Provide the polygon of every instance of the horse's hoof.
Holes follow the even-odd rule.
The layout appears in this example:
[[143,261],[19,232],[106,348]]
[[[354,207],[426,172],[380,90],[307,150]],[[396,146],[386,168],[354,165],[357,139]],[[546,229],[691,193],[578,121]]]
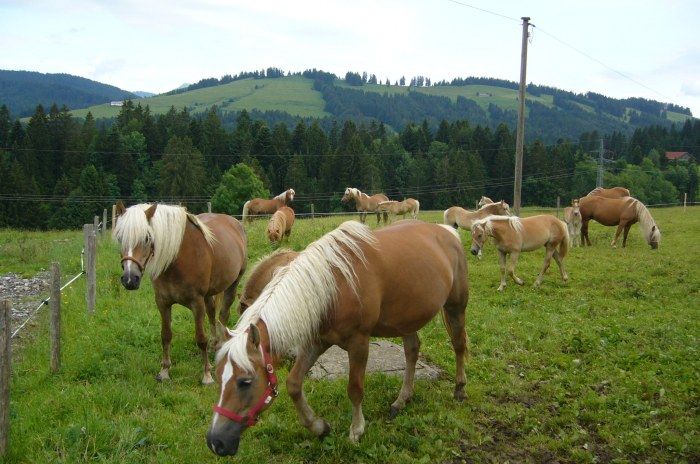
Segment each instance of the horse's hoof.
[[170,379],[169,374],[161,372],[155,376],[155,380],[156,380],[159,382],[170,381]]
[[497,290],[499,292],[503,292],[504,290],[504,286],[499,286]]
[[205,385],[210,385],[215,383],[210,374],[207,379],[207,377],[206,377],[202,379],[201,384],[207,386]]
[[455,400],[459,401],[460,402],[464,401],[466,399],[466,395],[464,391],[460,389],[461,390],[455,390],[454,395]]
[[327,421],[323,419],[316,419],[312,425],[311,430],[318,438],[322,440],[330,434],[331,428]]
[[395,419],[398,415],[400,411],[400,409],[392,405],[390,408],[389,419],[391,420]]

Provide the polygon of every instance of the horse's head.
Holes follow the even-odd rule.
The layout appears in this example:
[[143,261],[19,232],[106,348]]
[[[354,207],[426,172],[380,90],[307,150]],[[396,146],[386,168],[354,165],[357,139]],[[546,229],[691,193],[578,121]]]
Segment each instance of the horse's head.
[[267,230],[267,234],[268,238],[271,242],[275,242],[279,241],[282,237],[283,231],[279,221],[271,220],[268,224]]
[[508,203],[507,203],[503,200],[499,201],[501,202],[496,203],[497,207],[497,211],[496,214],[499,215],[511,216],[511,214]]
[[472,255],[480,257],[482,253],[482,249],[484,245],[487,236],[484,222],[476,222],[472,224],[471,232],[472,238],[472,245],[470,251]]
[[654,224],[651,229],[649,238],[648,242],[651,248],[656,250],[659,246],[660,241],[661,237],[661,233],[660,230],[656,224]]
[[287,204],[293,201],[294,199],[295,192],[293,188],[292,190],[291,188],[286,191],[286,195],[285,202]]
[[354,193],[354,189],[349,187],[345,190],[343,197],[342,196],[341,200],[342,203],[346,203],[353,199],[355,195]]
[[573,199],[572,202],[572,215],[575,217],[579,217],[581,216],[580,212],[579,201],[578,199]]
[[[228,340],[217,353],[216,377],[221,386],[219,401],[214,407],[214,415],[206,438],[208,447],[218,456],[231,456],[237,452],[242,433],[249,427],[255,424],[260,413],[267,409],[277,395],[277,381],[270,355],[262,345],[258,328],[252,323],[245,332],[234,333],[219,323],[218,329],[222,340]],[[245,355],[248,366],[242,366],[233,359]],[[241,352],[232,344],[245,342],[245,352]],[[232,337],[245,337],[245,339],[231,340]]]
[[120,200],[116,206],[117,221],[114,231],[115,238],[119,241],[121,250],[121,264],[123,271],[121,283],[128,290],[135,290],[139,288],[142,276],[149,260],[154,255],[154,247],[150,221],[156,210],[158,204],[153,204],[145,210],[139,207],[125,208]]

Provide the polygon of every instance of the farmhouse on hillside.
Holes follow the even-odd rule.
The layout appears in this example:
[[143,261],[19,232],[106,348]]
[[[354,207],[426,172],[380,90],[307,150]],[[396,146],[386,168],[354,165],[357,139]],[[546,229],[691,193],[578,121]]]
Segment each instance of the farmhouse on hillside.
[[670,152],[670,151],[665,153],[665,156],[667,160],[672,161],[689,161],[694,158],[693,157],[689,152]]

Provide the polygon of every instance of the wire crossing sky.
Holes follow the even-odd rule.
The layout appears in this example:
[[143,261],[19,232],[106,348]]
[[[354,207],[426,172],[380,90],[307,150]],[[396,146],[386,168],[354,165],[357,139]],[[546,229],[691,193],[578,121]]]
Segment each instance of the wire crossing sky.
[[617,98],[642,97],[690,107],[694,115],[700,115],[700,1],[685,0],[639,2],[628,0],[590,0],[585,2],[452,0],[312,0],[255,2],[236,0],[164,1],[112,0],[37,1],[1,0],[0,5],[0,69],[75,74],[133,91],[163,92],[205,78],[275,67],[295,72],[315,67],[344,76],[346,71],[367,72],[384,81],[423,75],[434,81],[471,76],[519,80],[521,16],[529,16],[535,26],[528,54],[528,82],[579,92],[591,91]]

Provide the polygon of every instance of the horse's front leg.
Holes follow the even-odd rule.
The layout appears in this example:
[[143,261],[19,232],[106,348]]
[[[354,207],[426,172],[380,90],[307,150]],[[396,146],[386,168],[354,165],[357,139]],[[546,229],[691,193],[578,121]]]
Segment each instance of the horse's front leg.
[[550,245],[546,249],[543,266],[541,271],[534,283],[534,287],[538,287],[541,283],[544,275],[549,267],[551,262],[551,259],[555,251],[555,247]]
[[195,323],[195,340],[202,356],[203,366],[203,375],[201,383],[204,385],[208,385],[214,383],[211,373],[211,366],[208,355],[208,338],[204,329],[204,321],[206,310],[206,306],[203,298],[196,298],[191,304],[190,307],[194,315]]
[[358,442],[360,438],[364,433],[365,427],[365,421],[362,410],[362,402],[364,390],[364,380],[369,348],[369,336],[357,335],[347,346],[350,370],[347,391],[353,407],[352,420],[349,432],[349,440],[354,443]]
[[[501,292],[503,291],[506,285],[506,253],[500,250],[498,250],[499,259],[499,263],[501,278],[500,286],[498,287],[498,291]],[[481,249],[478,251],[481,252]]]
[[420,345],[420,341],[417,332],[403,337],[403,346],[405,355],[406,363],[403,382],[400,392],[397,398],[391,406],[390,411],[390,418],[393,419],[412,397],[414,388],[414,382],[415,368],[418,357]]
[[611,247],[616,248],[616,243],[621,233],[625,226],[622,222],[618,225],[618,226],[614,237],[611,243]]
[[159,381],[170,380],[169,373],[169,369],[171,365],[170,352],[170,345],[172,337],[171,322],[171,317],[172,305],[161,298],[156,297],[156,301],[161,317],[161,336],[162,350],[163,354],[160,372],[154,377]]
[[524,281],[518,277],[515,273],[515,267],[517,263],[519,257],[520,251],[514,251],[510,253],[510,261],[508,265],[508,272],[509,274],[515,282],[515,283],[519,285],[523,285]]
[[303,425],[319,438],[326,436],[330,431],[330,426],[325,420],[316,416],[306,400],[303,390],[303,381],[306,374],[316,361],[320,355],[328,349],[329,345],[315,345],[307,349],[301,350],[297,354],[296,361],[289,374],[286,381],[287,391],[293,401],[301,422]]
[[626,243],[629,231],[632,225],[633,224],[629,223],[625,225],[623,233],[623,248],[626,247]]
[[580,232],[581,240],[581,245],[585,247],[586,246],[591,246],[591,242],[588,233],[588,221],[582,221]]

